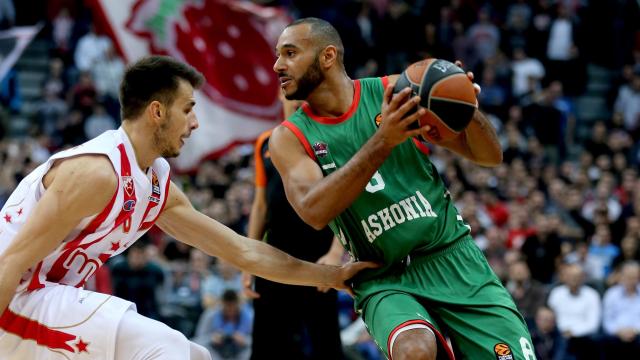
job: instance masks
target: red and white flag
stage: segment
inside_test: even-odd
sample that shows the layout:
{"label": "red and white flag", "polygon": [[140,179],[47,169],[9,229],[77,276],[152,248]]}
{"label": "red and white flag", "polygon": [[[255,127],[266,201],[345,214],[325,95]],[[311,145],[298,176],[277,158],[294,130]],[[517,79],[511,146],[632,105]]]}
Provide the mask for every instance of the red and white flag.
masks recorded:
{"label": "red and white flag", "polygon": [[182,150],[181,154],[173,164],[177,171],[189,171],[195,169],[201,160],[220,155],[236,144],[251,142],[262,132],[275,126],[281,119],[281,105],[278,99],[279,81],[272,69],[275,60],[274,47],[280,32],[291,19],[282,9],[262,7],[246,1],[222,0],[92,0],[94,11],[102,22],[129,63],[148,54],[168,55],[189,63],[205,75],[206,82],[201,91],[196,92],[196,111],[201,127],[194,131]]}
{"label": "red and white flag", "polygon": [[28,26],[14,27],[6,30],[0,31],[0,82],[4,78],[19,58],[24,50],[40,30],[43,26],[39,24],[32,26]]}

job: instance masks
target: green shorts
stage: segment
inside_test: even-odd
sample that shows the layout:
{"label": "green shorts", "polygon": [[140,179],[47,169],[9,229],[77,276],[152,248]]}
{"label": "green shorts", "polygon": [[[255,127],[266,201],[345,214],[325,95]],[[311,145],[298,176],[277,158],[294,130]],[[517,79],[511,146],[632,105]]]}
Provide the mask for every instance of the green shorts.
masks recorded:
{"label": "green shorts", "polygon": [[362,310],[363,318],[372,337],[389,358],[395,336],[404,330],[419,327],[429,327],[435,334],[438,341],[438,359],[449,359],[453,357],[444,337],[449,337],[457,359],[492,360],[536,360],[528,330],[510,295],[502,285],[489,266],[484,256],[471,239],[466,238],[432,254],[412,256],[408,264],[391,271],[383,277],[356,284],[356,307]]}

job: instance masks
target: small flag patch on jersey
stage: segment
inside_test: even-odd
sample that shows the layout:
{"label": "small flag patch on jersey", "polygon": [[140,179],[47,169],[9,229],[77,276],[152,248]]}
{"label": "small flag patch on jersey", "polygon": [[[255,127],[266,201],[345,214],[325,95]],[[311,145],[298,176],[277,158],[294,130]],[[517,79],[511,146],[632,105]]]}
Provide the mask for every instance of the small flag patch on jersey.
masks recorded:
{"label": "small flag patch on jersey", "polygon": [[497,343],[494,347],[494,351],[496,355],[496,360],[513,360],[513,356],[512,352],[510,348],[507,344],[503,343]]}
{"label": "small flag patch on jersey", "polygon": [[320,142],[316,142],[313,146],[314,151],[316,156],[321,158],[326,156],[328,153],[328,145],[325,143]]}

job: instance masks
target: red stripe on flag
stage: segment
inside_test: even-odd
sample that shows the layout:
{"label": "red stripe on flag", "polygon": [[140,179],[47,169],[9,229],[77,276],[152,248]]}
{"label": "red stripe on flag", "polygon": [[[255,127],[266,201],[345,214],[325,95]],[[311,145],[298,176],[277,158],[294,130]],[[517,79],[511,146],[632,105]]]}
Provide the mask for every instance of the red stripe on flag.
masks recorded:
{"label": "red stripe on flag", "polygon": [[26,340],[35,340],[37,344],[53,349],[60,349],[69,351],[75,353],[75,349],[66,343],[76,338],[76,336],[56,330],[51,329],[44,325],[38,322],[15,313],[8,309],[6,309],[0,318],[0,327],[7,332],[18,336]]}

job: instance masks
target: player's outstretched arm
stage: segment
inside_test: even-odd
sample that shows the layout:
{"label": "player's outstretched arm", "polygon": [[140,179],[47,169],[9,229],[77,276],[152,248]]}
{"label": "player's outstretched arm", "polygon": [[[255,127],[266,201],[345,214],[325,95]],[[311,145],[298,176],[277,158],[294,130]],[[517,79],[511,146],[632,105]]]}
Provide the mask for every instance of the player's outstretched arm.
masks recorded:
{"label": "player's outstretched arm", "polygon": [[109,202],[117,189],[118,181],[111,164],[107,158],[101,155],[88,155],[65,160],[54,166],[44,178],[43,182],[47,190],[29,215],[28,219],[16,235],[13,242],[0,257],[0,313],[2,313],[11,300],[22,275],[54,250],[83,218],[99,213]]}
{"label": "player's outstretched arm", "polygon": [[350,291],[350,287],[344,283],[362,269],[375,267],[375,263],[363,262],[352,263],[342,266],[324,266],[300,260],[289,255],[265,243],[241,236],[220,223],[195,210],[185,195],[175,184],[171,183],[168,202],[157,223],[160,228],[178,240],[200,249],[209,255],[221,258],[243,270],[273,281],[295,285],[326,286]]}
{"label": "player's outstretched arm", "polygon": [[327,177],[323,177],[320,167],[307,155],[303,147],[293,133],[286,127],[280,126],[275,129],[270,139],[269,147],[273,162],[281,175],[288,199],[300,217],[307,223],[318,230],[323,228],[333,219],[348,207],[358,197],[377,170],[395,147],[410,137],[419,135],[425,128],[413,130],[408,127],[424,114],[424,108],[406,117],[407,112],[419,103],[419,97],[409,98],[411,92],[408,88],[395,95],[392,94],[393,85],[389,85],[385,90],[382,108],[382,121],[379,129],[345,165]]}

